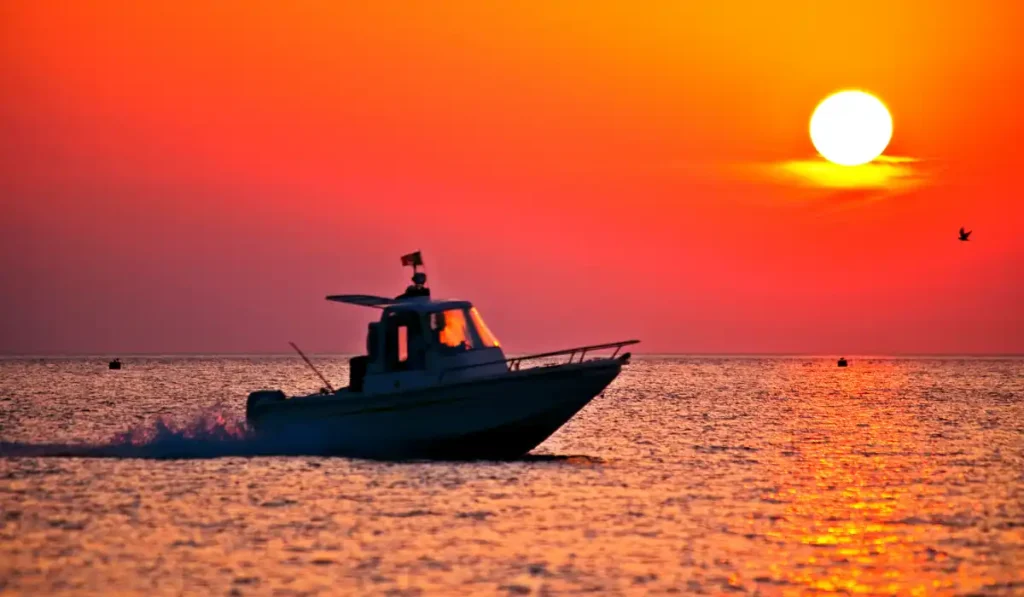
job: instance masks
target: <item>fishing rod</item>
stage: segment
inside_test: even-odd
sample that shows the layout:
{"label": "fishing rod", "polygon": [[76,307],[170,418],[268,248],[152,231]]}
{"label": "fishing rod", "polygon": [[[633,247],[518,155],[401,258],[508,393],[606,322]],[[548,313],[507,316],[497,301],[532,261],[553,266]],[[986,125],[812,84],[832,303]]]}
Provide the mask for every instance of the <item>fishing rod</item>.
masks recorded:
{"label": "fishing rod", "polygon": [[313,371],[323,382],[328,390],[335,394],[336,391],[330,383],[313,364],[294,342],[288,342],[292,347]]}

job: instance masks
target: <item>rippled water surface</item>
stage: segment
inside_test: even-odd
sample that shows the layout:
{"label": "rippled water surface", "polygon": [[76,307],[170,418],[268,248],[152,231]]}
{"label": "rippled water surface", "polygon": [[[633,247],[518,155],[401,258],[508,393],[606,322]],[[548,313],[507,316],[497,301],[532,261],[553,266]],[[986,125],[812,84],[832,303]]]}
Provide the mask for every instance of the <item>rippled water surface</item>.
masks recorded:
{"label": "rippled water surface", "polygon": [[[102,359],[0,360],[0,589],[17,593],[256,594],[356,594],[739,593],[1024,594],[1024,360],[855,359],[842,370],[829,358],[646,358],[637,359],[607,391],[529,457],[512,463],[384,463],[333,457],[271,456],[245,439],[241,411],[248,390],[271,385],[291,393],[315,391],[317,381],[293,358],[133,358],[122,371],[108,371]],[[344,359],[321,357],[330,378],[346,378]]]}

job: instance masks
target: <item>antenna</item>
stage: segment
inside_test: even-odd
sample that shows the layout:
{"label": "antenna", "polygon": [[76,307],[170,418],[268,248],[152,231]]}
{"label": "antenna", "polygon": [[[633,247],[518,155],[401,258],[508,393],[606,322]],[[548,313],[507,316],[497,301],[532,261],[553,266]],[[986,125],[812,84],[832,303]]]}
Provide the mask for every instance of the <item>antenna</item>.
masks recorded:
{"label": "antenna", "polygon": [[426,285],[427,276],[424,272],[420,272],[418,268],[425,265],[423,260],[421,251],[418,250],[414,252],[401,257],[401,264],[404,266],[410,266],[413,268],[412,285],[408,287],[405,292],[398,298],[423,297],[430,297],[430,292]]}
{"label": "antenna", "polygon": [[329,382],[298,347],[294,342],[288,342],[292,347],[313,371],[323,382],[328,390],[335,394],[336,391]]}

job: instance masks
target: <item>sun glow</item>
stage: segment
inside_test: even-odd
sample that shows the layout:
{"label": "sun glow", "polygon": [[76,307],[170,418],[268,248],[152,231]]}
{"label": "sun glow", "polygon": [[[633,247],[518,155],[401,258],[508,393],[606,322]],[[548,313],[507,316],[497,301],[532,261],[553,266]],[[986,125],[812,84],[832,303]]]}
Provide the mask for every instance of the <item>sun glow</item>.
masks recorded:
{"label": "sun glow", "polygon": [[882,154],[891,139],[893,129],[892,118],[884,104],[874,96],[861,91],[841,91],[828,97],[817,106],[810,120],[810,136],[815,147],[823,157],[833,163],[845,166],[856,166],[870,162]]}

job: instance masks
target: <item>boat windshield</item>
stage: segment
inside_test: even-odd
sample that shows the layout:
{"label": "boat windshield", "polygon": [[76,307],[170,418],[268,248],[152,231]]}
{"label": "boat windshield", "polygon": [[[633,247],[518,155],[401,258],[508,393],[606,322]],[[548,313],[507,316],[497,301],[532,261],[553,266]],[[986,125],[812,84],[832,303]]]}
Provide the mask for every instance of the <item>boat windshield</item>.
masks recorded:
{"label": "boat windshield", "polygon": [[470,315],[481,341],[485,347],[497,347],[501,345],[496,337],[487,326],[476,308],[472,306],[469,310]]}
{"label": "boat windshield", "polygon": [[469,309],[453,309],[430,314],[430,327],[436,338],[437,343],[451,351],[464,351],[499,346],[498,341],[486,326],[475,308]]}

